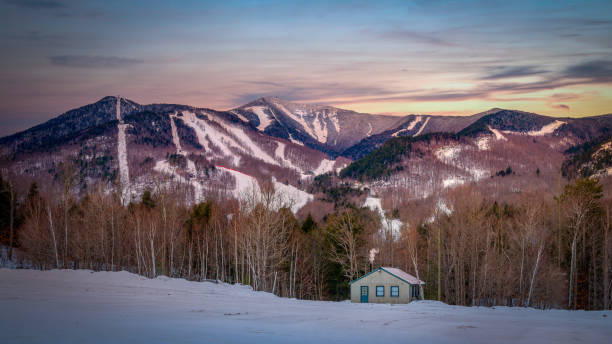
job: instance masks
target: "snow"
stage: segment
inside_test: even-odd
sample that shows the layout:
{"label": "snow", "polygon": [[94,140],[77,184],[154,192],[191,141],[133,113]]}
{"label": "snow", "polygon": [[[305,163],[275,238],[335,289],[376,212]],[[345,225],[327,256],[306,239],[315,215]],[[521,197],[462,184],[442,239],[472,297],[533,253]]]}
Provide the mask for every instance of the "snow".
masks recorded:
{"label": "snow", "polygon": [[313,171],[314,175],[318,175],[326,173],[332,171],[336,161],[327,159],[322,159],[320,165]]}
{"label": "snow", "polygon": [[[295,215],[303,206],[314,199],[314,196],[291,185],[287,185],[277,181],[273,176],[272,181],[274,188],[276,198],[272,208],[277,210],[281,207],[288,206]],[[259,199],[262,193],[256,178],[236,170],[221,166],[216,166],[217,168],[226,172],[233,176],[236,184],[232,192],[235,198],[241,200],[247,199],[251,196],[255,196],[256,199]]]}
{"label": "snow", "polygon": [[476,140],[476,144],[479,150],[483,151],[491,149],[490,148],[490,138],[485,136],[486,137],[481,137]]}
{"label": "snow", "polygon": [[398,268],[388,267],[380,267],[384,270],[412,284],[425,284],[425,282],[406,272]]}
{"label": "snow", "polygon": [[530,131],[526,134],[528,135],[533,136],[542,136],[554,133],[557,129],[567,123],[559,120],[556,120],[553,122],[543,126],[540,130],[536,131]]}
{"label": "snow", "polygon": [[283,183],[279,182],[273,177],[273,182],[275,193],[279,196],[281,204],[285,206],[290,206],[291,210],[294,214],[296,213],[309,202],[314,200],[314,196],[291,185],[287,185]]}
{"label": "snow", "polygon": [[[392,135],[393,137],[397,137],[400,133],[405,132],[409,132],[407,131],[413,130],[417,123],[418,123],[422,120],[422,116],[417,116],[406,128],[399,130],[393,134]],[[417,136],[421,131],[421,129],[418,133],[413,136]]]}
{"label": "snow", "polygon": [[328,139],[328,135],[327,124],[324,117],[320,116],[320,112],[316,112],[315,119],[313,123],[314,131],[314,132],[318,141],[327,143]]}
{"label": "snow", "polygon": [[333,113],[329,115],[328,116],[334,126],[335,131],[338,135],[340,132],[340,128],[339,121],[337,115],[337,111],[333,109]]}
{"label": "snow", "polygon": [[[487,170],[473,166],[469,166],[464,163],[466,162],[459,158],[459,154],[464,148],[460,146],[444,146],[435,151],[434,154],[441,162],[455,167],[468,173],[474,181],[480,180],[487,176],[489,172]],[[441,180],[443,188],[449,188],[464,184],[467,180],[461,176],[452,175]],[[487,143],[487,150],[488,148],[488,140]]]}
{"label": "snow", "polygon": [[193,161],[187,160],[188,166],[188,170],[191,176],[188,180],[180,174],[177,167],[172,165],[166,160],[158,160],[153,168],[157,172],[171,176],[177,183],[188,184],[192,186],[194,190],[194,198],[195,202],[203,200],[203,190],[204,188],[200,182],[195,178],[196,174],[195,165]]}
{"label": "snow", "polygon": [[235,111],[228,111],[231,113],[235,115],[240,118],[243,122],[249,122],[249,120],[240,113]]}
{"label": "snow", "polygon": [[194,197],[196,202],[202,200],[202,184],[197,179],[197,170],[194,162],[186,157],[182,149],[175,122],[174,123],[176,116],[170,116],[172,139],[178,154],[185,156],[187,164],[187,171],[190,176],[189,181],[188,181],[180,175],[175,167],[170,165],[168,161],[165,160],[157,161],[154,170],[162,173],[171,175],[174,178],[181,183],[189,183],[194,189]]}
{"label": "snow", "polygon": [[412,136],[416,136],[420,135],[428,123],[430,119],[430,117],[427,117],[425,121],[420,128],[416,134]]}
{"label": "snow", "polygon": [[246,153],[251,153],[250,155],[272,165],[280,165],[277,161],[266,152],[261,149],[243,130],[230,125],[228,125],[222,122],[218,122],[223,128],[234,136],[240,144],[236,147]]}
{"label": "snow", "polygon": [[274,118],[270,118],[270,116],[264,112],[268,108],[264,106],[255,106],[247,108],[244,110],[249,110],[256,114],[258,116],[260,124],[256,127],[262,131],[270,125],[274,120]]}
{"label": "snow", "polygon": [[495,135],[496,139],[496,140],[500,140],[507,141],[507,138],[503,136],[503,135],[499,130],[495,129],[494,129],[490,126],[488,126],[488,129]]}
{"label": "snow", "polygon": [[171,130],[173,143],[175,146],[177,150],[177,154],[183,154],[182,148],[180,142],[176,125],[174,121],[174,116],[170,116]]}
{"label": "snow", "polygon": [[259,185],[256,178],[236,170],[221,166],[216,166],[217,169],[220,169],[228,173],[234,177],[235,182],[235,186],[233,192],[234,197],[240,200],[253,194],[260,194],[261,192]]}
{"label": "snow", "polygon": [[378,213],[381,218],[381,223],[382,225],[381,230],[390,230],[392,234],[393,238],[398,239],[401,235],[400,231],[403,224],[399,219],[388,219],[382,207],[381,199],[374,197],[367,197],[364,203],[364,207],[368,207],[369,209]]}
{"label": "snow", "polygon": [[297,144],[301,146],[305,146],[304,145],[303,143],[299,141],[294,139],[291,133],[290,132],[289,137],[290,141],[295,144]]}
{"label": "snow", "polygon": [[275,151],[275,157],[281,161],[282,166],[296,170],[300,172],[301,172],[301,169],[295,165],[293,163],[290,159],[285,158],[285,152],[286,144],[282,142],[278,141],[277,142],[277,147]]}
{"label": "snow", "polygon": [[297,122],[306,133],[319,141],[318,136],[316,136],[314,132],[308,123],[304,120],[303,115],[304,113],[301,111],[296,112],[296,114],[294,114],[288,110],[287,109],[284,105],[279,102],[275,103],[275,105],[288,116]]}
{"label": "snow", "polygon": [[446,147],[442,147],[435,152],[436,157],[440,160],[446,163],[450,164],[453,160],[457,159],[458,155],[461,150],[461,148],[456,146],[444,146]]}
{"label": "snow", "polygon": [[609,312],[591,311],[540,310],[517,307],[497,307],[493,308],[452,306],[436,301],[418,301],[403,305],[311,301],[280,298],[264,292],[254,292],[247,286],[196,282],[164,277],[149,279],[126,272],[93,272],[85,270],[16,270],[0,269],[0,342],[7,343],[180,343],[454,343],[607,343],[612,333]]}
{"label": "snow", "polygon": [[119,121],[118,126],[118,161],[119,165],[120,181],[122,190],[122,194],[121,199],[123,204],[128,204],[130,201],[130,190],[129,167],[127,157],[127,151],[126,132],[127,124],[124,123],[121,117],[120,102],[121,98],[117,95],[116,116]]}
{"label": "snow", "polygon": [[235,166],[240,165],[240,157],[236,155],[231,151],[230,147],[241,147],[234,139],[223,133],[211,125],[205,120],[199,119],[193,112],[187,111],[183,111],[183,119],[186,125],[190,126],[196,133],[196,135],[200,144],[205,147],[206,152],[212,152],[210,144],[212,144],[220,149],[224,156],[231,157]]}
{"label": "snow", "polygon": [[454,187],[460,185],[461,185],[465,183],[465,180],[459,177],[453,176],[442,180],[443,189],[444,188]]}
{"label": "snow", "polygon": [[444,199],[440,198],[439,198],[436,204],[434,212],[427,221],[429,223],[434,223],[437,214],[444,215],[451,215],[453,211],[452,207],[449,206]]}

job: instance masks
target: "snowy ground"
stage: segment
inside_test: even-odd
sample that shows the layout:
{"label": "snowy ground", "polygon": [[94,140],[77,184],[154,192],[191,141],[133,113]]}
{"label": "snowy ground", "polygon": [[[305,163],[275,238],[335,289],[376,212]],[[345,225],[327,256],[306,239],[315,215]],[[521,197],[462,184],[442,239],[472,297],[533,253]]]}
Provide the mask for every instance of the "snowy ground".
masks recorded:
{"label": "snowy ground", "polygon": [[162,277],[151,280],[125,272],[99,272],[63,270],[42,271],[0,269],[0,343],[284,343],[512,343],[519,342],[542,343],[607,343],[612,335],[612,315],[607,312],[594,312],[551,310],[547,311],[519,308],[475,308],[451,306],[431,301],[416,302],[406,305],[360,304],[305,301],[279,298],[267,293],[251,291],[248,287],[209,283],[200,283]]}

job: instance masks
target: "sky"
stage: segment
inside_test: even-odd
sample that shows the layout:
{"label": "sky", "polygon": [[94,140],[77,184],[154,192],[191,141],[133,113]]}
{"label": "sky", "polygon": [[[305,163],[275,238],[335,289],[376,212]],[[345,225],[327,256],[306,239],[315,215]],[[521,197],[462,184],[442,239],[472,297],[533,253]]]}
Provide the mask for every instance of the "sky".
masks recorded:
{"label": "sky", "polygon": [[54,117],[70,109],[92,103],[108,95],[120,95],[140,103],[178,103],[224,110],[236,107],[263,96],[276,96],[289,101],[325,104],[362,112],[399,115],[411,114],[468,115],[496,107],[529,111],[545,115],[577,117],[612,113],[612,1],[355,1],[143,1],[0,0],[0,136],[22,130]]}

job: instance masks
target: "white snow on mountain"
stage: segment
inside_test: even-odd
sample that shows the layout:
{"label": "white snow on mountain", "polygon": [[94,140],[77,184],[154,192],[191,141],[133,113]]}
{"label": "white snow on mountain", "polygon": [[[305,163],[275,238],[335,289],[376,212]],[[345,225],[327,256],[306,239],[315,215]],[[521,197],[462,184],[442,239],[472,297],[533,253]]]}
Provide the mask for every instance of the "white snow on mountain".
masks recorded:
{"label": "white snow on mountain", "polygon": [[412,136],[417,136],[421,134],[427,125],[430,119],[430,117],[427,117],[425,121],[420,128],[416,134]]}
{"label": "white snow on mountain", "polygon": [[488,126],[488,129],[495,135],[496,139],[496,140],[500,140],[507,141],[507,138],[503,136],[503,135],[499,130],[495,129],[490,126]]}
{"label": "white snow on mountain", "polygon": [[381,232],[383,235],[387,232],[390,231],[394,239],[398,239],[401,235],[401,228],[403,224],[399,219],[391,219],[387,217],[382,207],[382,203],[380,198],[372,197],[367,197],[365,201],[363,206],[369,208],[369,209],[378,213],[381,219]]}
{"label": "white snow on mountain", "polygon": [[[443,188],[453,187],[464,184],[469,180],[477,181],[487,176],[488,172],[487,170],[470,163],[470,159],[466,158],[463,159],[459,156],[464,149],[469,149],[469,147],[457,146],[443,146],[434,152],[434,154],[438,160],[448,165],[453,166],[472,177],[465,177],[454,175],[447,176],[442,181]],[[479,150],[481,147],[479,144]]]}
{"label": "white snow on mountain", "polygon": [[555,131],[562,126],[566,124],[567,123],[559,120],[556,120],[553,122],[543,126],[540,130],[534,131],[530,131],[526,134],[528,135],[533,136],[542,136],[551,134]]}
{"label": "white snow on mountain", "polygon": [[199,142],[205,149],[208,154],[213,154],[211,144],[221,150],[224,156],[232,158],[234,166],[239,166],[240,162],[240,157],[232,152],[231,147],[235,147],[240,148],[240,145],[232,138],[211,125],[206,120],[198,118],[195,113],[188,111],[183,111],[182,119],[184,120],[185,124],[192,128],[195,132]]}
{"label": "white snow on mountain", "polygon": [[326,173],[332,171],[335,164],[335,160],[323,159],[320,164],[313,172],[315,176],[318,175]]}
{"label": "white snow on mountain", "polygon": [[461,185],[465,183],[465,179],[459,177],[453,176],[451,176],[451,177],[443,179],[442,182],[443,189],[444,188],[449,188]]}
{"label": "white snow on mountain", "polygon": [[258,129],[262,131],[270,125],[274,120],[274,118],[272,118],[267,113],[266,115],[265,110],[269,108],[262,106],[251,106],[253,107],[245,108],[245,110],[249,110],[256,114],[259,119],[259,123],[260,123],[257,127]]}
{"label": "white snow on mountain", "polygon": [[491,149],[490,148],[490,137],[484,136],[482,137],[481,137],[476,140],[476,144],[479,150],[483,151]]}
{"label": "white snow on mountain", "polygon": [[118,159],[121,189],[121,199],[123,204],[128,204],[131,200],[131,192],[129,172],[129,166],[127,156],[127,152],[126,129],[128,125],[124,123],[121,114],[121,110],[120,106],[121,102],[121,98],[117,95],[116,114],[118,121],[119,119],[118,128],[118,141],[117,145],[118,149]]}
{"label": "white snow on mountain", "polygon": [[281,165],[285,167],[293,169],[301,172],[301,169],[297,166],[289,159],[288,160],[285,156],[286,143],[279,141],[277,141],[277,147],[275,151],[275,157],[281,161]]}
{"label": "white snow on mountain", "polygon": [[[303,206],[314,199],[314,196],[293,186],[278,182],[273,176],[272,181],[274,188],[275,198],[271,207],[277,210],[282,207],[289,207],[293,213],[297,213]],[[216,168],[228,173],[235,179],[235,186],[232,191],[234,198],[241,200],[247,200],[251,198],[260,199],[262,195],[262,191],[258,183],[256,178],[236,170],[221,166],[216,166]]]}
{"label": "white snow on mountain", "polygon": [[[396,137],[403,132],[407,132],[411,130],[413,130],[417,123],[418,123],[422,120],[422,116],[418,116],[412,121],[411,121],[409,125],[405,128],[397,131],[391,136]],[[420,132],[418,133],[414,135],[416,136],[421,133]]]}
{"label": "white snow on mountain", "polygon": [[241,200],[248,197],[252,195],[256,195],[261,194],[261,191],[257,179],[251,176],[233,169],[221,166],[216,166],[217,169],[224,171],[229,174],[234,178],[235,184],[234,188],[232,191],[233,195],[236,199]]}
{"label": "white snow on mountain", "polygon": [[273,177],[272,182],[273,180],[274,189],[276,194],[280,199],[282,206],[288,206],[294,214],[298,212],[301,208],[314,199],[313,195],[306,192],[298,189],[290,184],[286,184],[279,182]]}
{"label": "white snow on mountain", "polygon": [[221,121],[217,122],[228,132],[232,134],[238,143],[237,148],[241,150],[245,153],[250,155],[272,165],[280,165],[277,161],[255,143],[243,129],[227,124]]}

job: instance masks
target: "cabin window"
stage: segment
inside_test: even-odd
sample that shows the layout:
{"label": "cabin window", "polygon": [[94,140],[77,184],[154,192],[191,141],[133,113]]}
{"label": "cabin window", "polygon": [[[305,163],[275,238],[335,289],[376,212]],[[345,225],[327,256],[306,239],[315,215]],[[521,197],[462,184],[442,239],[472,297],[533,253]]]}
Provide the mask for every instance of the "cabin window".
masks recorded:
{"label": "cabin window", "polygon": [[390,292],[390,296],[393,297],[399,297],[399,286],[391,286]]}
{"label": "cabin window", "polygon": [[384,286],[376,286],[376,296],[379,297],[384,297]]}

